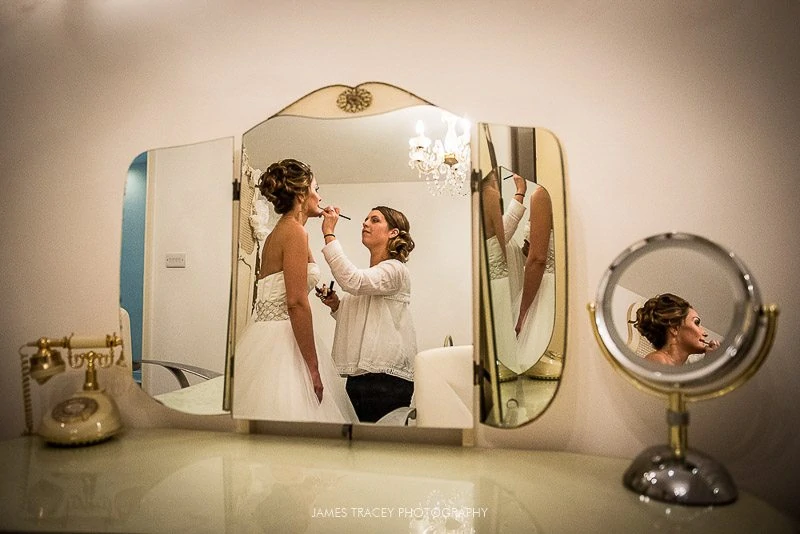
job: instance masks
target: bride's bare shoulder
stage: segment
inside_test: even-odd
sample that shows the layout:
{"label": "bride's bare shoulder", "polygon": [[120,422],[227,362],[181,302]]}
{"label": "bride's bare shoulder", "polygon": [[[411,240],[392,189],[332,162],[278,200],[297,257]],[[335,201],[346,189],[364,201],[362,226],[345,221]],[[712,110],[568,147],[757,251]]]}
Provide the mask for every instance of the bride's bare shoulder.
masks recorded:
{"label": "bride's bare shoulder", "polygon": [[653,351],[645,356],[646,360],[656,363],[665,364],[669,364],[671,363],[665,354],[660,351]]}

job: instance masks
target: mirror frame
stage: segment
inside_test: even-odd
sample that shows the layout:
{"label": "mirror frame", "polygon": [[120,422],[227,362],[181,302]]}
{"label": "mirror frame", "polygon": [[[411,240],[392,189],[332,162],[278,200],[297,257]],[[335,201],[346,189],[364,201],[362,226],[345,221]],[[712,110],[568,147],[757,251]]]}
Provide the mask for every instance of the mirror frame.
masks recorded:
{"label": "mirror frame", "polygon": [[[671,232],[650,237],[634,244],[617,257],[606,272],[599,285],[596,302],[589,303],[588,309],[594,336],[602,352],[611,365],[638,389],[667,399],[668,444],[651,446],[640,453],[633,461],[623,475],[623,485],[642,496],[665,502],[696,506],[728,504],[737,500],[738,491],[731,475],[723,465],[704,453],[689,447],[687,430],[689,419],[686,402],[712,399],[727,394],[748,381],[762,365],[774,341],[778,311],[776,305],[765,306],[761,304],[754,278],[733,253],[700,236]],[[613,294],[618,287],[626,288],[618,283],[628,267],[648,254],[669,249],[700,252],[730,276],[734,313],[723,340],[728,344],[717,348],[724,353],[694,370],[643,361],[622,339],[611,318]],[[669,264],[674,271],[677,264]],[[756,338],[761,341],[754,347]]]}
{"label": "mirror frame", "polygon": [[[741,260],[734,254],[706,238],[686,233],[669,232],[652,236],[631,245],[612,262],[602,278],[597,290],[595,320],[598,334],[616,363],[628,373],[654,388],[667,391],[711,389],[743,363],[757,335],[759,319],[762,313],[761,301],[755,280]],[[706,255],[724,268],[734,281],[737,292],[734,313],[723,346],[718,349],[720,355],[709,362],[686,368],[670,368],[654,364],[650,366],[629,350],[613,326],[611,311],[613,293],[621,277],[632,264],[647,254],[668,249],[697,251]]]}
{"label": "mirror frame", "polygon": [[[514,428],[530,424],[546,412],[558,393],[566,364],[568,309],[567,214],[566,203],[566,169],[563,150],[560,142],[553,132],[544,128],[478,123],[472,140],[479,149],[473,151],[472,189],[473,193],[473,252],[477,270],[475,294],[479,296],[475,316],[476,331],[475,338],[480,350],[476,355],[476,374],[475,381],[479,386],[479,420],[482,424],[499,428]],[[539,172],[540,155],[534,152],[528,164],[535,179],[528,180],[545,188],[551,195],[555,260],[555,318],[550,343],[542,357],[549,353],[560,355],[562,368],[552,395],[544,406],[526,419],[511,425],[502,423],[505,419],[503,403],[515,399],[504,399],[501,390],[501,384],[509,379],[502,376],[499,366],[500,356],[496,353],[495,332],[496,324],[492,316],[492,300],[488,269],[488,255],[483,231],[481,182],[484,174],[496,168],[504,167],[516,172],[525,170],[512,168],[505,162],[497,161],[491,141],[483,130],[490,127],[532,130],[535,145],[538,131],[552,141],[558,157],[558,178],[551,174]],[[512,380],[524,376],[525,372],[519,375],[513,374]]]}
{"label": "mirror frame", "polygon": [[[129,312],[131,344],[127,351],[130,356],[134,380],[158,401],[161,394],[167,394],[222,374],[224,364],[210,355],[214,350],[227,352],[227,323],[230,315],[226,302],[229,298],[231,271],[224,257],[198,254],[198,249],[212,241],[215,248],[223,245],[232,247],[234,237],[230,201],[234,156],[234,136],[227,136],[182,145],[155,147],[142,152],[133,159],[127,170],[122,206],[121,254],[119,306]],[[217,317],[220,323],[212,322],[194,330],[185,328],[179,336],[159,333],[159,329],[151,327],[154,319],[153,311],[164,307],[159,302],[161,295],[155,288],[165,286],[164,250],[168,253],[181,253],[188,269],[175,271],[173,287],[213,283],[213,290],[203,296],[204,303],[214,305],[205,311],[208,317]],[[178,187],[187,187],[189,183],[204,194],[201,200],[203,211],[212,211],[215,216],[207,220],[214,221],[225,211],[225,225],[210,223],[198,233],[184,230],[176,233],[174,226],[187,210],[198,209],[180,202],[180,209],[174,209]],[[212,349],[203,357],[203,350],[195,350],[197,356],[187,361],[171,361],[170,354],[177,354],[204,336],[213,340]],[[200,412],[196,415],[222,415],[222,396],[214,412]],[[173,402],[164,402],[165,406],[181,411]],[[169,236],[170,246],[162,245],[163,236]],[[202,243],[193,241],[192,235],[202,235]],[[165,347],[163,343],[154,344],[153,339],[169,340]],[[137,263],[134,269],[129,269],[129,263]],[[133,294],[133,303],[125,299]]]}

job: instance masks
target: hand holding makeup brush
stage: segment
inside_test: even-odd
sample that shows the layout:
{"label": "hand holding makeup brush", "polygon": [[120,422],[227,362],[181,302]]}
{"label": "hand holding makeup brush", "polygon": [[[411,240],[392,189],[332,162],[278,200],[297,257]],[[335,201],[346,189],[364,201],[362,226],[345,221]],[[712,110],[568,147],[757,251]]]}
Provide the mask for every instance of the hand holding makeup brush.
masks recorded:
{"label": "hand holding makeup brush", "polygon": [[330,242],[329,239],[335,239],[335,228],[340,216],[340,209],[335,206],[328,206],[322,210],[322,215],[323,219],[321,227],[326,244]]}

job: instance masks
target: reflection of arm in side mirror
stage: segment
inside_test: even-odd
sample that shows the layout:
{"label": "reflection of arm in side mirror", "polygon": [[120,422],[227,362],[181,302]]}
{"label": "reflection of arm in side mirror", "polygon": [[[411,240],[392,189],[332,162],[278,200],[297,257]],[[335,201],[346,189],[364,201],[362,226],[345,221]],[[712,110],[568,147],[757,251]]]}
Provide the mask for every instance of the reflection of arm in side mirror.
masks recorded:
{"label": "reflection of arm in side mirror", "polygon": [[542,187],[536,187],[530,199],[530,225],[528,239],[526,239],[527,250],[523,244],[523,251],[526,257],[523,286],[518,318],[515,331],[519,334],[525,321],[526,316],[531,305],[538,294],[547,265],[548,258],[550,254],[552,224],[552,205],[548,191]]}

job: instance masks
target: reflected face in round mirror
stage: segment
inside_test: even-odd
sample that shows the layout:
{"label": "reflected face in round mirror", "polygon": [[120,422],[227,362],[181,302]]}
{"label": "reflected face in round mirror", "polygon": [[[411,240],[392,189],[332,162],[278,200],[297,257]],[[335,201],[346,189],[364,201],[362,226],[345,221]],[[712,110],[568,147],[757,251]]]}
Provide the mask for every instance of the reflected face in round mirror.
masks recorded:
{"label": "reflected face in round mirror", "polygon": [[757,290],[746,268],[734,255],[708,240],[689,234],[670,233],[651,237],[634,245],[621,254],[608,269],[598,289],[596,319],[599,333],[617,363],[643,381],[666,389],[702,387],[715,382],[740,364],[753,340],[760,305]]}
{"label": "reflected face in round mirror", "polygon": [[685,299],[670,293],[663,293],[650,298],[635,310],[635,316],[630,319],[635,329],[654,349],[644,356],[646,360],[667,365],[685,365],[691,355],[703,356],[719,346],[719,340],[708,340],[709,333],[701,324],[701,319],[698,313]]}
{"label": "reflected face in round mirror", "polygon": [[777,313],[777,306],[762,307],[753,277],[733,253],[706,239],[691,234],[667,233],[650,237],[631,246],[615,259],[601,280],[596,301],[588,306],[596,340],[610,363],[641,390],[668,398],[669,444],[650,447],[638,455],[623,475],[624,486],[642,495],[661,501],[692,505],[726,504],[737,500],[738,493],[732,478],[723,465],[706,455],[688,447],[686,400],[705,400],[726,394],[746,382],[764,361],[774,339]]}

